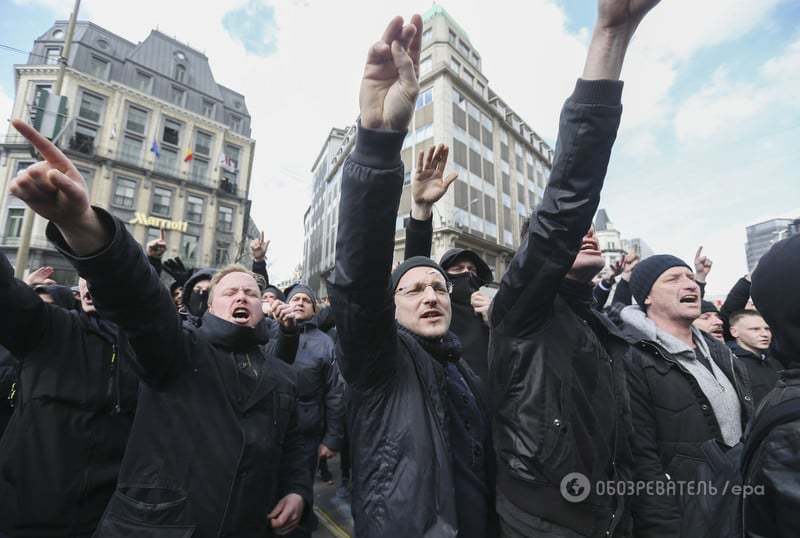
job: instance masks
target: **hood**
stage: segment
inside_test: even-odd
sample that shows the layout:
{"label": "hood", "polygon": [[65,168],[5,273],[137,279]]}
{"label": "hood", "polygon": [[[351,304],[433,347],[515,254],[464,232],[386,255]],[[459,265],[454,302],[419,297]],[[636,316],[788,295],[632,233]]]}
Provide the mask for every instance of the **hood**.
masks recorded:
{"label": "hood", "polygon": [[[678,354],[688,352],[693,354],[693,350],[683,342],[657,326],[638,305],[632,305],[622,309],[620,315],[626,335],[636,340],[644,340],[653,342],[658,344],[671,354]],[[709,355],[708,346],[701,332],[692,325],[691,330],[697,345],[701,347],[704,354]]]}
{"label": "hood", "polygon": [[211,268],[202,268],[195,271],[189,279],[188,278],[183,287],[182,302],[188,308],[191,303],[191,297],[193,292],[193,288],[197,282],[204,280],[210,280],[215,273],[215,270]]}
{"label": "hood", "polygon": [[332,307],[326,306],[319,311],[315,316],[316,324],[323,332],[328,332],[330,329],[335,327],[335,322],[333,314]]}
{"label": "hood", "polygon": [[476,267],[478,276],[481,280],[483,285],[490,284],[493,280],[493,273],[487,263],[474,252],[470,250],[461,248],[453,248],[444,253],[438,264],[446,271],[459,260],[470,260]]}
{"label": "hood", "polygon": [[247,351],[265,344],[269,341],[269,323],[265,317],[254,327],[245,327],[229,322],[208,312],[203,315],[201,326],[197,329],[197,333],[203,336],[213,344],[231,351]]}
{"label": "hood", "polygon": [[800,366],[800,277],[800,234],[777,242],[760,260],[752,276],[751,295],[756,307],[770,327],[773,336],[772,355],[784,364],[790,364],[794,367]]}

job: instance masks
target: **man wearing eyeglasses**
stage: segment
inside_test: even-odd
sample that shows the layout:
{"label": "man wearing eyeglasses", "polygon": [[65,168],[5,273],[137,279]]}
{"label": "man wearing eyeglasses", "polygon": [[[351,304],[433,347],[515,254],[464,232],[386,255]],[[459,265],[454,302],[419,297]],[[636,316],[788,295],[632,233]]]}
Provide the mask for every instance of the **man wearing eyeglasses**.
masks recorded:
{"label": "man wearing eyeglasses", "polygon": [[[417,14],[405,25],[400,17],[395,18],[369,52],[360,94],[361,118],[355,150],[344,166],[335,272],[328,287],[338,331],[337,360],[350,391],[349,420],[352,448],[352,508],[357,536],[472,538],[496,537],[490,427],[485,405],[480,399],[479,381],[461,358],[459,341],[449,330],[452,314],[450,293],[453,287],[444,270],[428,257],[411,257],[390,273],[394,248],[394,228],[403,182],[403,170],[400,151],[419,88],[417,80],[422,22]],[[431,166],[443,170],[446,160],[445,149],[431,155]]]}

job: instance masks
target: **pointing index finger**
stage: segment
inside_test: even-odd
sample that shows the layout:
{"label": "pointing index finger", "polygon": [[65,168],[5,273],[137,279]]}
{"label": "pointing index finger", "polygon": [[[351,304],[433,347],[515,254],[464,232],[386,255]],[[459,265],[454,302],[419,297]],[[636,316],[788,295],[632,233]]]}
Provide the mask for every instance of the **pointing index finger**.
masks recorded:
{"label": "pointing index finger", "polygon": [[47,162],[64,172],[68,170],[75,169],[71,162],[61,151],[58,147],[39,133],[36,129],[24,122],[18,119],[13,119],[12,124],[17,131],[30,142],[41,154]]}

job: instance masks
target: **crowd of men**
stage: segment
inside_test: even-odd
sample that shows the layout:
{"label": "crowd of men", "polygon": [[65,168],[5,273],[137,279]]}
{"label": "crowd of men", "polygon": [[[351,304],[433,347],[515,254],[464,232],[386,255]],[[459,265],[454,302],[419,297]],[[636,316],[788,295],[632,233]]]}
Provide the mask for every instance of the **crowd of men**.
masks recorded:
{"label": "crowd of men", "polygon": [[[395,221],[405,177],[400,153],[417,96],[422,19],[395,17],[369,51],[359,94],[360,118],[355,149],[344,165],[335,269],[329,281],[329,306],[302,282],[282,291],[269,283],[265,259],[269,242],[262,237],[251,243],[252,269],[234,265],[218,269],[187,268],[177,259],[163,261],[164,239],[140,247],[117,218],[90,204],[83,177],[58,148],[21,120],[13,124],[43,158],[14,178],[10,191],[48,221],[47,237],[82,277],[76,290],[55,284],[47,267],[17,281],[6,258],[0,256],[0,301],[6,313],[0,328],[0,379],[7,394],[0,444],[0,537],[219,537],[310,536],[315,527],[313,481],[319,465],[340,452],[350,484],[356,537],[557,537],[798,536],[800,522],[800,236],[776,243],[754,272],[738,281],[719,310],[703,296],[712,263],[699,249],[692,265],[668,253],[641,259],[632,253],[607,270],[592,225],[622,113],[620,73],[627,48],[640,22],[659,0],[601,0],[582,76],[563,106],[552,173],[542,200],[524,228],[521,244],[492,299],[479,289],[495,280],[489,265],[471,250],[452,249],[437,262],[431,259],[432,209],[457,176],[445,173],[449,149],[442,143],[419,155],[412,176],[412,203],[403,261],[393,266]],[[688,485],[728,478],[744,492],[696,495]],[[162,270],[175,281],[168,289],[161,281]]]}

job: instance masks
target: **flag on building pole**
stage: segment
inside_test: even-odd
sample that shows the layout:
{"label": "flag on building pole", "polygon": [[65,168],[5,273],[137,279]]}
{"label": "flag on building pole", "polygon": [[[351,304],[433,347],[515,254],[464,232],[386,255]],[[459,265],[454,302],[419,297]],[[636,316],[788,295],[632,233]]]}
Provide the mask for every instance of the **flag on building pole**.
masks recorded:
{"label": "flag on building pole", "polygon": [[160,149],[156,140],[154,139],[152,145],[150,149],[151,152],[154,153],[157,159],[160,158]]}
{"label": "flag on building pole", "polygon": [[187,162],[193,160],[193,151],[190,149],[189,149],[184,159],[184,162]]}
{"label": "flag on building pole", "polygon": [[223,153],[220,157],[219,164],[225,171],[232,172],[236,172],[236,166],[233,159],[229,156]]}

